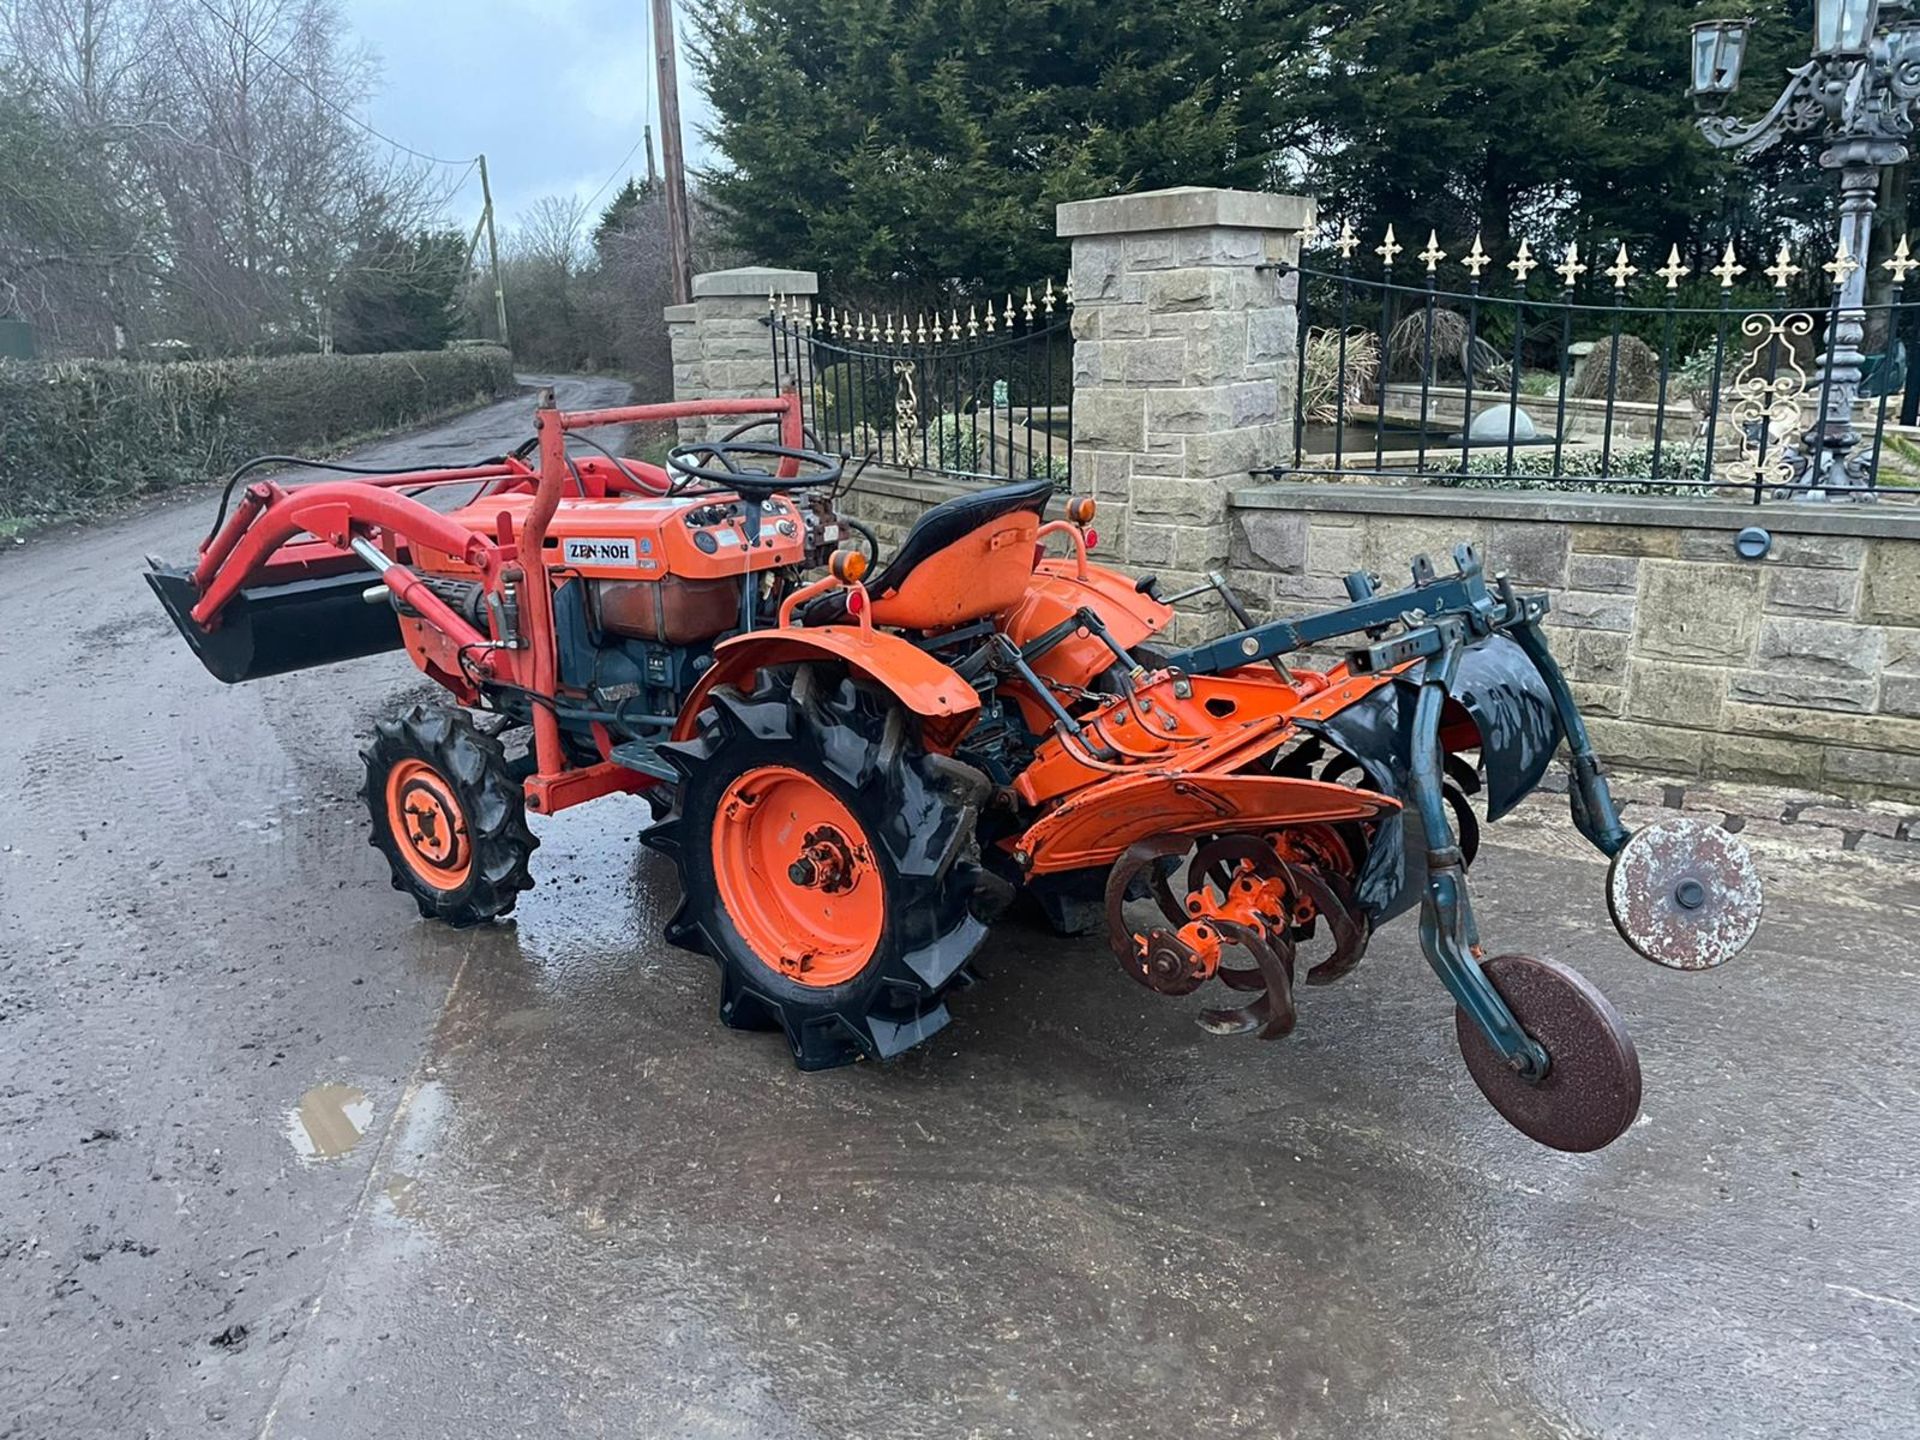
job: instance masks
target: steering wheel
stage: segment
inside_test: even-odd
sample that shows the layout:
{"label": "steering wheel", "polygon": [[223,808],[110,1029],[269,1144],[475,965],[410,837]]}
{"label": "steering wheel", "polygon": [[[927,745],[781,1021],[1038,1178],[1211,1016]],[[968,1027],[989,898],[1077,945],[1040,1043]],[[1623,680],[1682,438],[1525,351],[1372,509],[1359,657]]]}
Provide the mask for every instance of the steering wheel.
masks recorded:
{"label": "steering wheel", "polygon": [[[716,440],[676,446],[666,457],[667,466],[679,477],[675,488],[696,480],[736,491],[747,498],[762,499],[776,492],[825,488],[836,485],[843,475],[843,461],[822,452],[760,441]],[[772,473],[780,462],[794,462],[798,473],[787,477]]]}

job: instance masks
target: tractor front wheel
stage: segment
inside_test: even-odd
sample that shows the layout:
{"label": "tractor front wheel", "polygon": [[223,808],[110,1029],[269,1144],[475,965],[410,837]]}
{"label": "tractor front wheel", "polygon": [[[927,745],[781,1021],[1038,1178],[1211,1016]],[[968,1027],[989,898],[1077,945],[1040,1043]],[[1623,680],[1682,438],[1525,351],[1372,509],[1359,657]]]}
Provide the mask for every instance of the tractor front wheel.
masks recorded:
{"label": "tractor front wheel", "polygon": [[683,775],[673,815],[647,832],[645,842],[676,861],[683,901],[666,934],[670,942],[711,955],[721,968],[720,1018],[737,1029],[783,1029],[798,1067],[810,1070],[896,1054],[938,1032],[949,1020],[942,996],[959,983],[986,930],[972,909],[981,878],[975,827],[986,777],[925,750],[912,719],[882,691],[817,665],[761,671],[751,692],[722,685],[701,717],[698,737],[662,750]]}
{"label": "tractor front wheel", "polygon": [[480,732],[465,711],[438,705],[415,705],[402,715],[377,722],[373,743],[361,754],[367,768],[364,794],[372,819],[371,844],[388,858],[394,888],[413,896],[422,915],[464,928],[504,915],[513,909],[520,892],[533,886],[528,859],[538,843],[526,822],[522,787],[513,779],[500,742]]}

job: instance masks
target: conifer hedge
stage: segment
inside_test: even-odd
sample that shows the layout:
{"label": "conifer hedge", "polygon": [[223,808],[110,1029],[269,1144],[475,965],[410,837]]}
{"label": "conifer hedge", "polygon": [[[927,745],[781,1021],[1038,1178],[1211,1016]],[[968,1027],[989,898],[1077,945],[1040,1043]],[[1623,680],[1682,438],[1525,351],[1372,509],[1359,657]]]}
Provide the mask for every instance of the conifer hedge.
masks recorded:
{"label": "conifer hedge", "polygon": [[251,456],[268,452],[309,452],[412,424],[453,409],[511,394],[515,384],[509,352],[495,346],[471,346],[439,351],[155,363],[83,360],[34,365],[0,362],[0,530],[86,513],[119,499],[215,478]]}

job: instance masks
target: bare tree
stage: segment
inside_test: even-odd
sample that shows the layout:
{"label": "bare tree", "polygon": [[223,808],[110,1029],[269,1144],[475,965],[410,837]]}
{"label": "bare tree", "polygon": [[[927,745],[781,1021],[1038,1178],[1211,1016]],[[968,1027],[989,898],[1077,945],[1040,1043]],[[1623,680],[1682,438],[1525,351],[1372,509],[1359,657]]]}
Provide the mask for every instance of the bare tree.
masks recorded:
{"label": "bare tree", "polygon": [[547,267],[563,278],[571,277],[585,259],[586,205],[576,196],[546,196],[539,199],[520,219],[510,237],[510,250],[521,260]]}
{"label": "bare tree", "polygon": [[[58,129],[81,164],[59,187],[34,179],[31,194],[0,208],[0,297],[75,348],[115,348],[163,338],[218,352],[331,347],[335,311],[355,264],[381,264],[417,250],[365,243],[376,232],[409,232],[435,221],[457,176],[391,154],[350,118],[378,78],[370,55],[347,43],[337,0],[5,0],[0,11],[0,102],[13,101],[11,135]],[[6,199],[7,162],[0,157],[0,199]]]}

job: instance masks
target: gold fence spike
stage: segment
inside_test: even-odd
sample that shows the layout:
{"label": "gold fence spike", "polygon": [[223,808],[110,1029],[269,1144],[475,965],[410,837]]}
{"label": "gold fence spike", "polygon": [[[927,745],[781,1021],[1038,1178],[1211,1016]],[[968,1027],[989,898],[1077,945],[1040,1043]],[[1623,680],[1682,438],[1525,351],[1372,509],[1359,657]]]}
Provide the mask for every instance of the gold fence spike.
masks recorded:
{"label": "gold fence spike", "polygon": [[1562,262],[1553,268],[1562,276],[1565,288],[1570,291],[1575,287],[1578,277],[1590,268],[1579,260],[1577,242],[1568,242]]}
{"label": "gold fence spike", "polygon": [[1920,261],[1912,258],[1907,237],[1902,235],[1891,258],[1883,262],[1883,267],[1891,272],[1896,286],[1903,286],[1908,271],[1920,266]]}
{"label": "gold fence spike", "polygon": [[1539,262],[1535,259],[1527,241],[1523,239],[1513,260],[1507,263],[1507,267],[1515,276],[1516,284],[1523,286],[1531,270],[1539,267]]}
{"label": "gold fence spike", "polygon": [[1066,306],[1070,308],[1074,306],[1076,296],[1074,275],[1070,267],[1065,284],[1063,299]]}
{"label": "gold fence spike", "polygon": [[985,328],[988,334],[995,333],[997,322],[996,310],[989,301],[985,309]]}
{"label": "gold fence spike", "polygon": [[923,313],[918,319],[917,342],[923,345],[927,343],[928,339],[925,317]]}
{"label": "gold fence spike", "polygon": [[1381,256],[1385,266],[1389,268],[1393,265],[1394,257],[1403,251],[1404,247],[1396,241],[1393,224],[1388,223],[1383,244],[1375,248],[1375,253]]}
{"label": "gold fence spike", "polygon": [[1353,252],[1361,243],[1352,227],[1350,218],[1343,218],[1339,234],[1333,245],[1338,252],[1343,262],[1350,261]]}
{"label": "gold fence spike", "polygon": [[885,339],[886,343],[890,344],[894,343],[895,333],[894,317],[892,312],[888,312],[886,320]]}
{"label": "gold fence spike", "polygon": [[770,288],[768,295],[768,309],[770,315],[778,313],[778,303],[776,292]]}
{"label": "gold fence spike", "polygon": [[1677,244],[1671,247],[1668,262],[1654,273],[1665,281],[1665,286],[1670,292],[1677,291],[1680,280],[1690,273],[1689,268],[1681,262]]}
{"label": "gold fence spike", "polygon": [[976,303],[970,303],[967,325],[967,332],[970,339],[977,338],[979,331],[979,326],[977,318],[977,307]]}
{"label": "gold fence spike", "polygon": [[1746,268],[1737,262],[1733,245],[1730,239],[1726,245],[1724,255],[1720,264],[1707,272],[1719,277],[1722,290],[1731,290],[1738,275],[1746,273]]}
{"label": "gold fence spike", "polygon": [[961,336],[960,322],[956,305],[951,312],[949,326],[949,340],[957,341]]}
{"label": "gold fence spike", "polygon": [[1774,263],[1761,272],[1772,278],[1776,289],[1782,291],[1786,290],[1792,277],[1802,273],[1802,268],[1792,263],[1788,244],[1783,237]]}
{"label": "gold fence spike", "polygon": [[1050,276],[1046,280],[1042,301],[1043,310],[1049,317],[1053,313],[1055,302],[1055,296]]}
{"label": "gold fence spike", "polygon": [[1479,281],[1482,270],[1492,263],[1491,257],[1484,251],[1480,234],[1476,233],[1469,252],[1463,259],[1463,264],[1469,271],[1472,278],[1475,282]]}
{"label": "gold fence spike", "polygon": [[1011,292],[1008,292],[1006,299],[1006,306],[1004,314],[1004,319],[1007,329],[1011,332],[1015,326],[1016,320]]}
{"label": "gold fence spike", "polygon": [[1426,265],[1427,273],[1431,276],[1436,272],[1438,263],[1446,258],[1446,253],[1439,248],[1437,240],[1437,231],[1430,231],[1430,237],[1425,248],[1418,256]]}
{"label": "gold fence spike", "polygon": [[1844,286],[1854,273],[1861,268],[1859,264],[1850,254],[1844,237],[1842,237],[1834,258],[1820,267],[1828,274],[1836,288]]}
{"label": "gold fence spike", "polygon": [[1639,269],[1631,264],[1625,244],[1621,242],[1614,262],[1602,272],[1613,278],[1615,291],[1624,292],[1630,279],[1639,273]]}
{"label": "gold fence spike", "polygon": [[1026,298],[1022,308],[1027,324],[1031,327],[1036,309],[1032,287],[1029,285],[1026,290]]}

